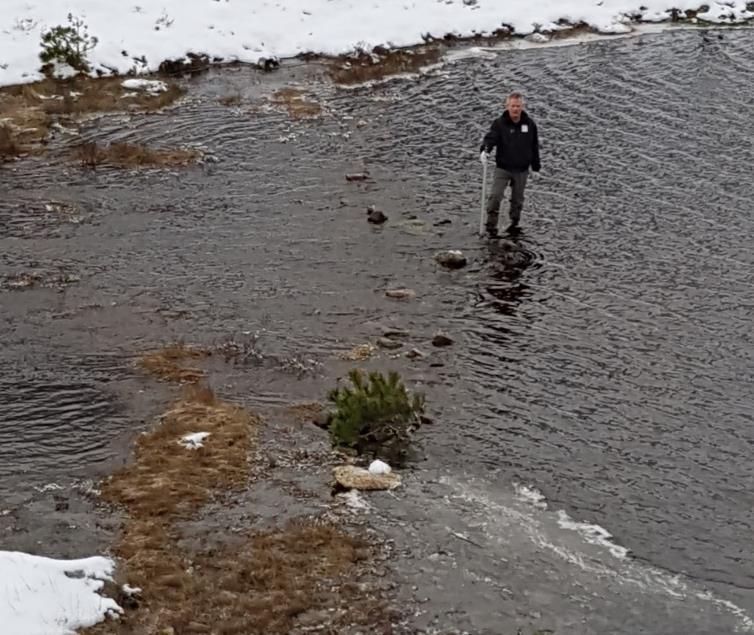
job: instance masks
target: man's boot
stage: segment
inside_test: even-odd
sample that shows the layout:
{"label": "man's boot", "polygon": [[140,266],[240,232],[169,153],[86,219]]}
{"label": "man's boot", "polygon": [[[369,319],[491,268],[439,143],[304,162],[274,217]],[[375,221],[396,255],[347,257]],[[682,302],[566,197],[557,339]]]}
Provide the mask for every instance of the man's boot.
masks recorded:
{"label": "man's boot", "polygon": [[490,238],[494,238],[498,237],[498,212],[487,212],[486,229],[487,234]]}
{"label": "man's boot", "polygon": [[509,214],[510,218],[510,224],[506,231],[512,232],[517,230],[519,225],[520,217],[520,211],[518,210],[511,209]]}

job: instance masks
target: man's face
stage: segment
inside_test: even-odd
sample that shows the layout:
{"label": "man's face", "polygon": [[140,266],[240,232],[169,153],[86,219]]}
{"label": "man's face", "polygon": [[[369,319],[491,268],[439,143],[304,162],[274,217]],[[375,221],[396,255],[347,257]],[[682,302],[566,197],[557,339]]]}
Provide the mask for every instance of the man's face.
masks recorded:
{"label": "man's face", "polygon": [[506,100],[506,109],[508,112],[511,119],[516,122],[520,119],[521,113],[523,109],[524,104],[522,99],[512,99],[510,98]]}

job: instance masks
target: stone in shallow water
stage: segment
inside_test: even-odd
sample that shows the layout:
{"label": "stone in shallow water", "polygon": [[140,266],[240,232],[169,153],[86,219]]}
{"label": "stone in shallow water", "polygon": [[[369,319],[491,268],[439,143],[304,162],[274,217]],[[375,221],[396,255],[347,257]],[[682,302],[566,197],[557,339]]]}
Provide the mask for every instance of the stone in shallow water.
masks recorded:
{"label": "stone in shallow water", "polygon": [[382,337],[377,340],[378,346],[382,348],[392,350],[396,349],[401,348],[403,344],[399,341],[388,337]]}
{"label": "stone in shallow water", "polygon": [[388,289],[385,293],[386,296],[391,298],[398,299],[411,299],[416,297],[416,293],[412,290],[407,288],[397,288],[395,289]]}
{"label": "stone in shallow water", "polygon": [[434,335],[432,342],[433,346],[439,347],[448,346],[453,344],[454,340],[450,337],[443,333],[439,332]]}
{"label": "stone in shallow water", "polygon": [[375,224],[381,224],[387,221],[387,217],[382,211],[378,210],[373,206],[369,206],[367,209],[367,218],[368,222]]}
{"label": "stone in shallow water", "polygon": [[447,251],[440,252],[435,255],[435,260],[441,265],[448,268],[457,269],[466,266],[467,260],[464,254],[458,250],[449,250]]}

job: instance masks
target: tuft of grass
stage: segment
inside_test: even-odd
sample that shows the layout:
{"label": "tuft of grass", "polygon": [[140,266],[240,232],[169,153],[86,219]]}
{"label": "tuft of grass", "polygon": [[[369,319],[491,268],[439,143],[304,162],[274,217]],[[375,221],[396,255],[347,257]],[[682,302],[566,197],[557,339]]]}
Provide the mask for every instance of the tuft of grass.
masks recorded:
{"label": "tuft of grass", "polygon": [[[136,440],[135,462],[116,473],[101,487],[104,500],[122,505],[135,519],[171,519],[177,516],[185,516],[206,502],[212,491],[217,489],[230,490],[244,487],[248,477],[250,455],[254,433],[259,422],[257,418],[236,406],[217,401],[207,387],[193,393],[162,416],[161,421],[152,431]],[[198,432],[209,432],[201,448],[191,450],[184,447],[179,443],[182,436]]]}
{"label": "tuft of grass", "polygon": [[330,63],[329,74],[332,80],[337,84],[350,85],[380,80],[395,75],[407,73],[415,73],[424,67],[437,63],[443,55],[442,47],[436,46],[424,46],[412,49],[387,49],[383,47],[377,47],[372,51],[360,49],[351,54],[336,58]]}
{"label": "tuft of grass", "polygon": [[273,104],[280,106],[286,109],[291,117],[295,119],[313,118],[322,115],[322,108],[320,104],[307,98],[304,93],[300,89],[288,87],[277,90],[270,98]]}
{"label": "tuft of grass", "polygon": [[332,390],[327,397],[335,406],[330,426],[330,435],[333,446],[353,448],[361,454],[378,454],[401,464],[408,455],[411,429],[420,422],[419,418],[424,409],[424,397],[419,394],[411,395],[397,372],[390,372],[387,377],[377,371],[365,375],[361,370],[353,370],[348,374],[353,387],[343,387]]}
{"label": "tuft of grass", "polygon": [[9,125],[3,123],[0,127],[0,160],[17,156],[21,153],[21,149],[12,130]]}
{"label": "tuft of grass", "polygon": [[101,146],[93,142],[87,142],[80,145],[75,152],[75,157],[83,164],[90,167],[95,167],[102,164],[123,167],[155,166],[166,167],[184,166],[198,160],[202,154],[198,151],[193,149],[152,149],[145,146],[123,142],[112,143],[105,146]]}
{"label": "tuft of grass", "polygon": [[[113,77],[103,78],[91,78],[84,75],[64,80],[49,78],[35,83],[0,87],[0,127],[7,127],[14,143],[11,156],[40,150],[52,124],[58,119],[72,119],[85,114],[99,112],[114,112],[122,110],[150,112],[166,107],[185,93],[174,83],[168,83],[168,90],[158,94],[145,92],[131,93],[122,87],[122,78]],[[0,158],[4,154],[0,147]]]}
{"label": "tuft of grass", "polygon": [[240,94],[233,94],[219,97],[217,101],[222,105],[228,107],[240,106],[244,102]]}
{"label": "tuft of grass", "polygon": [[175,344],[143,356],[137,363],[144,370],[159,380],[180,383],[196,383],[205,376],[202,370],[184,365],[187,360],[196,360],[208,357],[211,353],[203,349],[187,347],[182,344]]}

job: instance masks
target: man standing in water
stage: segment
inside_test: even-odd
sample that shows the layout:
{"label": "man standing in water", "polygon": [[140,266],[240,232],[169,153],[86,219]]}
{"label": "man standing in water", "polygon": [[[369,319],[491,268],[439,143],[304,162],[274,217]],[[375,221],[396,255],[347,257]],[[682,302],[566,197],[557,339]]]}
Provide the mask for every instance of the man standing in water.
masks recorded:
{"label": "man standing in water", "polygon": [[511,185],[510,213],[510,224],[508,231],[515,230],[519,223],[524,201],[524,193],[530,169],[538,173],[540,169],[539,145],[537,126],[533,120],[524,110],[524,99],[520,92],[512,92],[507,97],[503,114],[494,120],[482,143],[480,159],[485,166],[491,149],[496,146],[496,167],[491,191],[486,204],[487,220],[486,226],[489,237],[497,237],[497,231],[499,208],[507,186]]}

